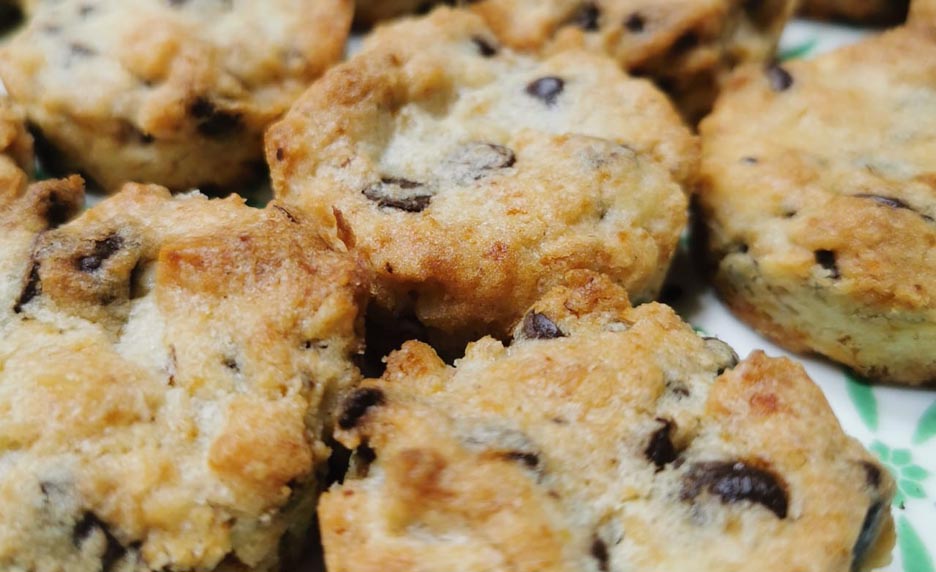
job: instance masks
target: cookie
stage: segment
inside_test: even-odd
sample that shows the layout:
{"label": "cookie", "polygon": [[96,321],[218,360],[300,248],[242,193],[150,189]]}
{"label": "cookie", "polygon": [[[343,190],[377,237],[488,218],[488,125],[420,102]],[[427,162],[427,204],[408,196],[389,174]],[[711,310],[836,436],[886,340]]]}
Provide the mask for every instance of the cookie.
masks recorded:
{"label": "cookie", "polygon": [[936,26],[936,0],[913,0],[910,7],[910,23],[914,25]]}
{"label": "cookie", "polygon": [[[7,100],[0,96],[0,197],[18,195],[25,187],[28,177],[32,173],[34,164],[33,149],[33,139],[26,129],[23,120],[22,114]],[[0,206],[4,200],[0,198]]]}
{"label": "cookie", "polygon": [[898,24],[906,19],[910,0],[803,0],[800,10],[804,16],[814,18],[836,20],[842,20],[854,23],[879,25]]}
{"label": "cookie", "polygon": [[326,74],[266,135],[275,195],[317,219],[361,255],[376,278],[373,293],[378,309],[397,317],[415,317],[440,342],[461,349],[466,341],[487,334],[503,336],[530,303],[568,269],[585,268],[605,272],[641,301],[656,296],[686,219],[686,189],[696,171],[696,142],[665,98],[647,81],[628,78],[607,57],[572,50],[541,61],[514,54],[499,44],[477,16],[441,7],[429,16],[380,28],[367,42],[362,53]]}
{"label": "cookie", "polygon": [[14,100],[22,104],[41,137],[50,159],[64,172],[80,171],[111,192],[128,180],[165,185],[175,191],[195,188],[227,188],[244,186],[262,170],[262,131],[282,114],[311,81],[342,56],[353,7],[350,0],[196,0],[169,2],[162,0],[63,0],[37,4],[26,26],[0,51],[0,75]]}
{"label": "cookie", "polygon": [[709,110],[724,76],[739,63],[765,61],[773,56],[780,34],[796,3],[790,0],[768,0],[755,2],[736,0],[483,0],[472,4],[472,9],[483,16],[507,45],[526,50],[555,50],[573,46],[584,46],[610,54],[627,70],[635,74],[650,77],[671,94],[687,118],[695,122]]}
{"label": "cookie", "polygon": [[347,252],[330,248],[303,216],[274,203],[265,210],[249,209],[239,197],[210,201],[197,193],[173,197],[162,187],[131,185],[65,225],[49,205],[81,206],[81,180],[77,178],[34,184],[0,219],[3,243],[0,260],[8,259],[10,228],[33,237],[16,270],[4,265],[0,289],[0,478],[0,570],[59,571],[277,570],[289,546],[304,540],[317,498],[336,401],[359,378],[350,358],[359,350],[359,308],[363,291],[360,267]]}
{"label": "cookie", "polygon": [[873,379],[914,385],[936,380],[936,204],[936,143],[929,134],[936,128],[936,33],[903,28],[809,61],[799,61],[767,68],[751,67],[736,76],[710,118],[702,123],[703,161],[699,200],[707,227],[716,285],[733,312],[763,333],[790,350],[818,352]]}
{"label": "cookie", "polygon": [[428,346],[412,341],[390,357],[387,373],[380,380],[368,380],[344,401],[335,436],[355,453],[345,481],[322,496],[319,512],[327,569],[334,572],[435,570],[486,571],[714,571],[735,570],[845,572],[870,569],[886,560],[894,540],[889,505],[895,486],[890,476],[860,444],[844,434],[821,392],[799,365],[756,352],[740,363],[728,344],[698,335],[666,306],[653,303],[630,308],[623,292],[603,279],[579,274],[535,304],[517,327],[510,347],[488,337],[472,344],[455,367],[447,367]]}

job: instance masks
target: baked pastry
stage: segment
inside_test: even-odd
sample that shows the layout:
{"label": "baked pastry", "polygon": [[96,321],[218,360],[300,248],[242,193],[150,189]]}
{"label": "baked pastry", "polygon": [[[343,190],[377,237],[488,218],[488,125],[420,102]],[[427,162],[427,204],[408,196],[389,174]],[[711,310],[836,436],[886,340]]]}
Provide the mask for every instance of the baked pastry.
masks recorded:
{"label": "baked pastry", "polygon": [[652,78],[672,96],[688,120],[697,121],[710,109],[721,83],[728,72],[740,63],[766,61],[773,56],[780,34],[794,8],[794,0],[764,0],[754,2],[743,0],[483,0],[471,4],[473,10],[482,15],[507,45],[526,50],[555,50],[573,46],[584,46],[608,53],[631,73]]}
{"label": "baked pastry", "polygon": [[262,134],[267,125],[281,115],[308,84],[342,56],[353,8],[350,0],[239,0],[233,3],[214,0],[64,0],[38,3],[27,24],[0,51],[0,74],[13,99],[22,104],[59,170],[82,172],[111,192],[128,180],[161,184],[176,190],[240,187],[262,170]]}
{"label": "baked pastry", "polygon": [[397,317],[416,317],[438,344],[462,350],[466,341],[487,334],[503,336],[531,302],[568,269],[585,268],[606,272],[639,300],[653,299],[661,284],[686,219],[686,189],[695,172],[696,142],[663,95],[648,82],[627,78],[609,58],[573,50],[539,62],[502,48],[476,15],[441,7],[427,17],[382,27],[367,41],[362,53],[334,69],[310,88],[285,117],[268,131],[266,145],[276,196],[314,217],[359,253],[376,277],[374,296],[379,310]]}
{"label": "baked pastry", "polygon": [[756,352],[739,364],[731,348],[716,339],[700,337],[668,307],[653,303],[630,309],[624,293],[603,279],[579,275],[535,304],[518,326],[509,348],[489,337],[472,344],[455,368],[446,366],[426,345],[411,341],[391,357],[383,379],[368,380],[348,397],[338,418],[336,437],[355,452],[348,476],[322,496],[319,511],[327,568],[330,572],[477,571],[717,571],[732,570],[842,572],[869,570],[887,559],[894,540],[889,505],[895,487],[890,476],[858,442],[844,435],[820,390],[797,364]]}
{"label": "baked pastry", "polygon": [[359,377],[350,360],[359,349],[359,308],[363,291],[360,268],[346,252],[330,248],[302,216],[274,203],[265,210],[249,209],[239,197],[211,201],[194,193],[172,198],[166,188],[132,185],[63,226],[46,206],[80,206],[81,180],[36,183],[0,219],[1,260],[8,259],[10,230],[34,235],[17,269],[5,264],[0,283],[0,518],[0,569],[45,572],[208,570],[277,570],[285,550],[304,537],[317,500],[320,473],[330,451],[323,441],[333,422],[334,403]]}
{"label": "baked pastry", "polygon": [[[34,167],[33,146],[33,139],[26,129],[23,120],[22,114],[7,100],[0,95],[0,197],[5,196],[12,197],[18,195],[25,187]],[[4,199],[0,198],[0,207]]]}
{"label": "baked pastry", "polygon": [[936,141],[929,135],[936,127],[936,32],[903,28],[811,60],[764,68],[752,67],[736,75],[712,115],[701,126],[704,150],[699,200],[707,226],[716,286],[734,313],[791,351],[814,351],[848,365],[867,377],[897,383],[918,384],[936,380],[936,209]]}
{"label": "baked pastry", "polygon": [[902,23],[906,18],[910,0],[802,0],[801,13],[808,17],[827,19],[843,20],[856,23],[882,25]]}

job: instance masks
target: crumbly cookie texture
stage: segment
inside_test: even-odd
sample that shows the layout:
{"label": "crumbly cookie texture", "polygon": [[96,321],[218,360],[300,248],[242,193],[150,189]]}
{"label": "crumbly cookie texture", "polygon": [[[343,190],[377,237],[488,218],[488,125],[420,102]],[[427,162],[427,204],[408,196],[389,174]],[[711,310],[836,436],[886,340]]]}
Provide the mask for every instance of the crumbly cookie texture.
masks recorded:
{"label": "crumbly cookie texture", "polygon": [[874,379],[915,385],[936,380],[936,204],[936,143],[930,135],[936,126],[936,31],[901,29],[810,61],[791,62],[783,67],[751,68],[737,75],[711,117],[700,126],[704,141],[700,202],[707,226],[716,284],[733,311],[762,332],[791,350],[819,352]]}
{"label": "crumbly cookie texture", "polygon": [[638,75],[650,77],[671,94],[686,117],[693,121],[700,119],[710,108],[727,73],[740,63],[765,61],[772,57],[781,32],[796,4],[791,0],[767,0],[755,2],[740,0],[482,0],[471,4],[472,9],[483,16],[507,45],[526,50],[558,50],[573,46],[583,46],[610,54],[627,70]]}
{"label": "crumbly cookie texture", "polygon": [[24,190],[34,166],[33,147],[33,139],[25,128],[23,116],[8,100],[0,96],[0,206],[3,206],[4,197],[11,197],[16,196]]}
{"label": "crumbly cookie texture", "polygon": [[813,18],[843,20],[856,23],[884,25],[889,24],[898,24],[906,19],[910,0],[803,0],[800,9],[803,15]]}
{"label": "crumbly cookie texture", "polygon": [[858,442],[844,434],[821,392],[799,365],[756,352],[740,363],[731,348],[717,339],[700,337],[667,307],[653,303],[630,308],[624,292],[604,279],[580,273],[536,302],[517,327],[510,347],[488,337],[472,344],[453,368],[445,365],[428,346],[412,341],[390,357],[387,372],[380,380],[368,380],[345,400],[335,436],[354,452],[348,476],[323,496],[318,510],[328,571],[370,571],[610,571],[735,570],[846,572],[871,569],[886,560],[894,540],[889,505],[895,487],[890,476]]}
{"label": "crumbly cookie texture", "polygon": [[[212,201],[193,193],[172,198],[164,187],[132,185],[67,224],[56,226],[81,206],[81,179],[37,183],[0,215],[0,437],[0,569],[21,572],[62,572],[202,570],[277,570],[291,539],[303,539],[317,499],[321,469],[330,452],[323,439],[333,424],[334,403],[359,377],[350,360],[359,349],[359,311],[363,290],[360,267],[347,253],[330,248],[302,216],[274,203],[265,210],[250,209],[237,197]],[[9,264],[13,248],[21,252],[16,264]]]}
{"label": "crumbly cookie texture", "polygon": [[181,2],[158,0],[63,0],[38,4],[26,25],[0,52],[0,75],[14,100],[23,105],[32,124],[40,131],[49,156],[63,171],[82,171],[108,190],[116,190],[126,181],[158,183],[179,191],[199,187],[236,187],[246,183],[262,169],[262,131],[283,113],[308,84],[341,57],[353,9],[351,0],[190,0]]}
{"label": "crumbly cookie texture", "polygon": [[533,300],[568,269],[587,268],[606,272],[638,299],[648,299],[657,294],[686,218],[686,188],[696,172],[697,143],[664,96],[647,81],[627,78],[609,58],[573,50],[538,62],[502,48],[476,15],[442,8],[427,17],[380,28],[366,43],[363,53],[325,75],[267,135],[267,150],[276,196],[317,217],[364,258],[376,277],[375,297],[380,307],[397,316],[413,316],[441,336],[453,336],[457,346],[488,333],[502,336]]}

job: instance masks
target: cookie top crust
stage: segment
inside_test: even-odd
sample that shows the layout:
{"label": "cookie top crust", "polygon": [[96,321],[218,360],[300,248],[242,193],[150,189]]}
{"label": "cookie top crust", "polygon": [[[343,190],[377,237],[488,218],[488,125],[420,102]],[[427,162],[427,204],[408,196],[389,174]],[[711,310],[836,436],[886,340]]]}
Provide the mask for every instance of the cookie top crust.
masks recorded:
{"label": "cookie top crust", "polygon": [[471,9],[483,16],[505,43],[520,50],[554,52],[571,46],[584,47],[608,54],[631,73],[651,78],[672,95],[687,118],[695,122],[709,110],[724,75],[740,63],[765,61],[772,56],[783,28],[792,14],[795,2],[788,0],[771,0],[755,2],[736,0],[483,0],[471,4]]}
{"label": "cookie top crust", "polygon": [[482,570],[618,571],[719,570],[747,567],[759,570],[849,571],[869,569],[886,559],[893,541],[889,502],[895,487],[889,475],[858,442],[845,436],[817,385],[795,363],[756,352],[742,362],[725,343],[698,335],[667,307],[653,303],[631,308],[623,291],[603,279],[582,272],[535,303],[517,327],[510,347],[487,337],[472,345],[454,367],[447,366],[425,345],[412,341],[390,357],[387,372],[378,380],[368,380],[344,402],[335,436],[354,452],[348,477],[325,494],[318,510],[329,571]]}
{"label": "cookie top crust", "polygon": [[[216,155],[228,151],[228,172],[243,172],[240,162],[260,162],[262,129],[284,112],[305,87],[342,56],[353,8],[351,0],[65,0],[35,5],[27,25],[0,51],[0,73],[13,99],[23,104],[31,120],[58,150],[69,167],[79,168],[111,191],[133,177],[144,182],[159,182],[180,191],[210,179],[187,155],[198,154],[205,163],[212,163]],[[120,162],[106,156],[106,151],[119,155]]]}
{"label": "cookie top crust", "polygon": [[[809,61],[790,62],[782,67],[750,68],[736,76],[714,113],[701,126],[704,142],[701,201],[723,229],[722,243],[745,244],[762,267],[816,282],[859,299],[865,306],[880,311],[923,312],[929,321],[936,320],[936,172],[933,162],[936,141],[930,136],[936,125],[936,34],[903,28]],[[920,55],[911,59],[900,56],[909,53]]]}
{"label": "cookie top crust", "polygon": [[[304,532],[313,511],[323,464],[330,451],[323,441],[333,422],[333,402],[359,378],[350,358],[360,350],[360,314],[364,289],[361,267],[348,253],[330,248],[302,216],[274,203],[265,210],[249,209],[238,196],[214,201],[193,193],[172,198],[164,187],[132,185],[65,224],[47,205],[81,206],[81,180],[75,179],[34,184],[0,219],[4,244],[0,258],[0,412],[0,568],[44,571],[279,569],[281,538]],[[8,236],[32,235],[9,248]],[[9,264],[14,249],[22,256],[18,264]]]}
{"label": "cookie top crust", "polygon": [[648,299],[656,294],[685,221],[688,189],[696,171],[697,143],[664,96],[647,81],[629,78],[607,57],[573,50],[541,61],[518,55],[501,46],[476,15],[440,8],[429,16],[379,28],[365,44],[362,53],[327,73],[266,136],[266,144],[276,196],[315,216],[361,254],[377,278],[375,297],[398,315],[411,312],[427,326],[470,339],[488,333],[504,335],[542,288],[571,268],[593,268],[608,272],[637,298]]}

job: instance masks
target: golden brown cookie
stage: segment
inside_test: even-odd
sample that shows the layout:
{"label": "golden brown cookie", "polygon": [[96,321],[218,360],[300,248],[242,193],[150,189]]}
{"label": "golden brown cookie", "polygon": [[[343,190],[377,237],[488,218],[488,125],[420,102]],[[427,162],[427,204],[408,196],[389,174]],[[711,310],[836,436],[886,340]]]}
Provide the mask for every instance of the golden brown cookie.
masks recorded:
{"label": "golden brown cookie", "polygon": [[182,2],[159,0],[63,0],[36,5],[27,24],[0,51],[0,75],[14,100],[22,104],[31,123],[38,129],[54,161],[64,172],[82,171],[111,192],[128,180],[166,185],[175,191],[199,187],[231,188],[247,184],[262,168],[262,135],[265,128],[283,113],[308,84],[342,56],[353,8],[350,0],[190,0]]}
{"label": "golden brown cookie", "polygon": [[391,356],[384,378],[367,381],[348,397],[338,418],[337,438],[355,453],[346,479],[323,495],[319,510],[327,567],[330,572],[493,571],[534,572],[644,572],[752,570],[767,572],[852,572],[872,569],[886,561],[894,540],[889,506],[895,483],[872,455],[843,432],[821,392],[799,365],[756,352],[739,364],[731,348],[716,339],[700,337],[668,307],[652,303],[631,309],[623,292],[603,278],[579,275],[535,304],[519,324],[509,348],[489,337],[472,344],[455,367],[446,366],[427,346],[413,341]]}
{"label": "golden brown cookie", "polygon": [[910,23],[914,25],[920,25],[936,27],[936,0],[913,0],[910,7]]}
{"label": "golden brown cookie", "polygon": [[640,300],[652,299],[659,289],[686,218],[686,191],[695,171],[696,142],[663,95],[648,82],[626,77],[610,58],[583,52],[570,51],[538,62],[501,47],[476,15],[442,8],[430,16],[383,27],[370,38],[361,54],[326,74],[267,135],[267,153],[277,197],[314,216],[362,256],[377,279],[373,294],[380,309],[398,317],[412,316],[455,347],[483,334],[504,335],[527,306],[568,269],[585,268],[605,272]]}
{"label": "golden brown cookie", "polygon": [[780,34],[796,3],[789,0],[586,0],[482,0],[471,4],[472,9],[483,16],[496,32],[508,45],[525,50],[557,50],[572,46],[583,46],[608,53],[625,69],[635,74],[651,78],[672,95],[685,116],[692,121],[697,121],[709,110],[727,73],[740,63],[765,61],[772,57]]}
{"label": "golden brown cookie", "polygon": [[[265,210],[249,209],[239,197],[211,201],[194,193],[172,198],[164,187],[132,185],[66,224],[61,224],[81,203],[81,180],[38,183],[0,217],[0,304],[0,569],[44,572],[208,570],[276,570],[291,547],[305,538],[330,450],[323,441],[333,422],[333,404],[359,377],[350,360],[361,344],[358,330],[362,287],[360,267],[346,252],[329,247],[303,216],[274,203]],[[52,203],[71,209],[61,217],[53,216]],[[8,264],[13,246],[21,253],[16,264]]]}
{"label": "golden brown cookie", "polygon": [[900,29],[809,61],[798,61],[765,69],[754,66],[735,76],[712,116],[701,125],[704,144],[700,202],[707,226],[717,288],[736,314],[788,349],[821,353],[877,380],[918,385],[936,380],[936,261],[936,142],[930,134],[936,129],[936,31]]}

